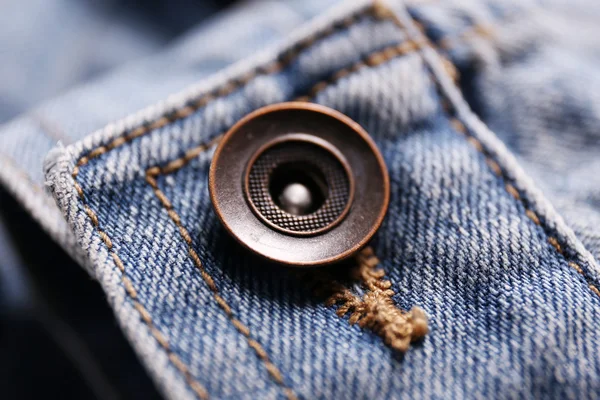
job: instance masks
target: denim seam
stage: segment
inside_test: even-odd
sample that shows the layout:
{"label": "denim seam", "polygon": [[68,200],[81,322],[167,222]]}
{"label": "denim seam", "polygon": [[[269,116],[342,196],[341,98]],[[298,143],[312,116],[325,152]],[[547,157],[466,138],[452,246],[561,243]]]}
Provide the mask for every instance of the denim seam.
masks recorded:
{"label": "denim seam", "polygon": [[[253,338],[250,329],[239,320],[235,316],[233,311],[225,299],[220,295],[219,290],[214,280],[204,267],[199,255],[193,247],[193,242],[190,233],[181,222],[181,218],[174,209],[171,202],[158,186],[156,179],[160,175],[160,171],[152,170],[148,170],[146,174],[146,182],[152,187],[153,191],[161,204],[167,212],[169,217],[177,227],[181,236],[187,245],[188,253],[195,266],[200,272],[202,279],[206,284],[212,293],[213,297],[216,302],[226,315],[228,319],[238,332],[242,334],[246,340],[249,347],[253,349],[260,361],[262,361],[270,376],[278,385],[282,387],[287,398],[291,400],[297,398],[292,389],[286,386],[281,372],[275,364],[271,362],[267,353],[259,342]],[[199,154],[209,148],[219,140],[214,139],[198,150]]]}
{"label": "denim seam", "polygon": [[[259,343],[252,338],[250,330],[240,321],[235,317],[230,307],[220,295],[217,287],[212,278],[206,271],[199,256],[192,246],[192,240],[187,229],[182,225],[180,217],[173,208],[171,202],[157,185],[156,178],[161,175],[173,173],[180,169],[197,156],[219,142],[223,135],[222,133],[205,143],[189,150],[179,158],[167,163],[163,167],[156,166],[148,168],[146,172],[146,181],[152,188],[159,201],[167,212],[171,220],[176,224],[182,237],[188,245],[188,252],[194,263],[200,272],[202,278],[209,287],[217,303],[224,311],[236,329],[246,337],[250,346],[264,364],[273,380],[278,384],[283,387],[288,398],[295,398],[293,391],[284,384],[281,372],[269,359],[268,355]],[[370,54],[360,61],[340,70],[332,75],[329,79],[318,82],[308,91],[309,95],[297,97],[295,101],[308,101],[330,85],[354,72],[366,67],[374,67],[399,56],[414,52],[423,44],[411,41],[407,41],[397,45],[390,46]],[[401,317],[408,319],[413,317]],[[392,342],[391,335],[389,341]]]}
{"label": "denim seam", "polygon": [[0,152],[0,183],[4,184],[8,192],[18,200],[25,210],[27,210],[35,220],[39,222],[52,239],[64,249],[70,257],[82,266],[90,275],[94,275],[90,262],[82,248],[76,242],[75,237],[72,231],[68,229],[62,214],[57,206],[55,201],[44,191],[44,187],[35,182],[27,172],[21,168],[13,158],[7,154]]}
{"label": "denim seam", "polygon": [[[507,174],[484,146],[482,142],[471,134],[467,125],[460,120],[450,99],[446,94],[434,71],[430,70],[432,79],[442,99],[442,106],[450,121],[457,132],[464,136],[469,143],[480,153],[484,156],[486,163],[495,175],[504,181],[506,191],[523,206],[526,216],[535,224],[541,227],[546,235],[549,243],[565,260],[570,267],[583,277],[589,288],[595,294],[600,297],[600,289],[593,283],[592,283],[578,263],[568,259],[564,249],[569,245],[566,243],[560,243],[559,239],[551,235],[549,228],[543,224],[535,211],[528,207],[522,194],[517,187],[509,182],[510,180]],[[432,48],[445,65],[451,65],[456,71],[456,67],[452,62],[441,55],[439,47],[431,43],[427,36],[423,34],[423,38],[427,43],[425,47]],[[390,9],[389,12],[394,22],[409,38],[413,36]],[[417,26],[418,24],[410,13],[407,14]]]}
{"label": "denim seam", "polygon": [[[108,144],[97,147],[87,154],[80,157],[72,171],[72,176],[75,188],[82,202],[84,210],[96,228],[100,237],[106,245],[116,265],[121,272],[123,284],[135,307],[155,338],[167,352],[170,360],[173,364],[185,377],[187,382],[200,398],[204,398],[208,396],[205,389],[193,378],[188,368],[170,348],[169,344],[164,337],[154,326],[150,315],[137,299],[137,294],[131,281],[125,276],[125,268],[119,257],[113,249],[112,241],[105,232],[101,230],[96,214],[85,202],[85,198],[83,190],[77,181],[79,169],[91,160],[103,154],[151,131],[188,116],[211,101],[229,94],[257,76],[265,74],[272,74],[278,72],[291,62],[298,53],[307,48],[318,39],[334,32],[338,29],[347,27],[357,20],[360,15],[373,13],[379,20],[391,17],[386,13],[382,14],[378,12],[380,8],[374,7],[352,17],[346,18],[337,28],[335,25],[321,33],[319,37],[312,37],[300,43],[296,48],[296,52],[291,51],[286,53],[276,61],[255,69],[252,73],[224,85],[219,89],[204,96],[170,113],[132,130],[127,134],[113,140]],[[401,45],[389,47],[381,51],[373,53],[362,62],[357,63],[333,75],[332,79],[320,82],[313,86],[309,93],[313,96],[335,81],[365,66],[374,66],[400,55],[419,48],[423,44],[412,41],[407,41]],[[180,168],[207,148],[205,144],[188,151],[183,157],[168,164],[163,172],[172,172]],[[249,338],[249,343],[263,360],[269,360],[264,351],[257,342]],[[274,365],[266,364],[270,374],[277,380],[278,370],[269,367]],[[201,264],[199,259],[189,252],[197,266]],[[228,306],[217,298],[220,306],[231,311]],[[244,327],[233,322],[237,329],[244,333]],[[176,221],[177,216],[167,210],[171,218]],[[185,228],[180,226],[182,235],[185,240]],[[162,199],[157,193],[160,201],[169,201],[163,195]],[[214,144],[221,136],[213,139],[209,144]],[[151,176],[153,171],[151,167],[147,176]],[[289,388],[288,397],[293,394]]]}
{"label": "denim seam", "polygon": [[101,239],[105,244],[113,261],[121,273],[121,280],[127,294],[131,299],[134,307],[148,328],[151,334],[167,353],[169,360],[184,376],[191,389],[202,399],[208,399],[208,395],[204,387],[193,378],[187,366],[171,349],[168,341],[154,325],[151,315],[142,304],[138,301],[137,292],[131,280],[127,277],[124,264],[116,252],[113,248],[112,240],[99,226],[98,218],[94,211],[84,202],[83,193],[79,185],[75,185],[76,189],[80,195],[83,207],[85,212],[91,221]]}
{"label": "denim seam", "polygon": [[[100,145],[78,159],[73,168],[71,174],[73,185],[79,197],[83,208],[108,250],[115,264],[121,273],[121,279],[127,294],[131,299],[136,310],[149,329],[152,335],[166,352],[170,361],[183,375],[187,383],[200,399],[209,398],[206,390],[192,375],[188,367],[171,349],[169,342],[154,325],[151,315],[137,299],[137,292],[132,282],[126,275],[124,264],[113,248],[112,240],[100,227],[97,215],[86,203],[83,189],[77,180],[80,169],[91,160],[127,143],[152,131],[168,124],[187,117],[213,100],[226,96],[258,76],[277,73],[290,64],[303,51],[307,49],[317,41],[328,37],[341,30],[346,29],[364,16],[372,15],[373,8],[367,8],[357,13],[302,41],[270,63],[257,68],[240,78],[235,79],[226,83],[219,88],[188,103],[174,111],[159,117],[151,122],[142,125],[130,131],[125,131],[123,136],[117,137],[106,145]],[[266,354],[256,341],[248,341],[259,356]],[[296,398],[291,390],[285,390],[289,398]],[[268,367],[269,373],[276,376],[278,371]],[[234,323],[237,329],[243,333],[243,327]],[[227,304],[217,301],[221,307]]]}
{"label": "denim seam", "polygon": [[[308,91],[309,95],[298,96],[293,100],[305,102],[309,101],[329,86],[352,73],[356,72],[367,67],[375,67],[393,59],[397,57],[410,54],[416,51],[427,43],[424,41],[418,41],[408,40],[399,44],[389,46],[381,50],[376,51],[368,55],[363,59],[355,63],[332,74],[330,78],[320,81],[313,85]],[[207,149],[208,143],[215,144],[221,139],[225,132],[223,132],[203,143],[186,151],[184,155],[176,159],[166,163],[161,167],[156,166],[148,168],[147,172],[153,175],[159,173],[166,174],[174,172],[181,168],[190,161]]]}
{"label": "denim seam", "polygon": [[188,102],[180,108],[166,113],[133,129],[124,131],[121,136],[114,139],[105,145],[100,145],[78,159],[76,166],[80,167],[86,164],[92,159],[96,158],[107,152],[119,147],[154,130],[161,128],[171,123],[188,117],[209,103],[232,93],[236,90],[244,86],[250,81],[258,76],[271,75],[279,72],[290,64],[305,50],[309,48],[316,42],[332,35],[341,30],[346,29],[364,17],[373,16],[373,7],[368,7],[351,16],[333,24],[320,32],[305,39],[280,55],[277,59],[255,69],[240,77],[235,78],[223,84],[219,88]]}

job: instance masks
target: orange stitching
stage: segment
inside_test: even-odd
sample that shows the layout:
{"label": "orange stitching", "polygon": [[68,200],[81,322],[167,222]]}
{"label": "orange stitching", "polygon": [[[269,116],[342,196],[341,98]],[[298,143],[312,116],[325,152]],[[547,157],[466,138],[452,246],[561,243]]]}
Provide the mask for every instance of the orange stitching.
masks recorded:
{"label": "orange stitching", "polygon": [[518,191],[512,184],[508,183],[506,183],[505,186],[506,191],[513,196],[516,200],[520,200],[520,195]]}
{"label": "orange stitching", "polygon": [[568,262],[568,264],[578,272],[578,273],[583,275],[584,273],[580,266],[573,262]]}
{"label": "orange stitching", "polygon": [[77,166],[81,166],[87,164],[90,160],[148,133],[165,125],[186,117],[217,98],[225,96],[246,84],[250,80],[262,75],[270,75],[278,72],[295,60],[300,53],[310,47],[317,41],[325,38],[339,30],[346,29],[361,18],[373,14],[373,8],[367,8],[354,15],[315,35],[311,36],[300,42],[294,47],[287,52],[280,56],[278,60],[273,61],[264,66],[259,67],[239,79],[235,78],[216,89],[212,92],[204,95],[179,109],[168,114],[159,116],[155,120],[148,122],[141,126],[132,129],[129,133],[114,139],[106,145],[99,146],[86,155],[81,157],[77,162]]}
{"label": "orange stitching", "polygon": [[[477,150],[484,155],[486,162],[490,168],[495,174],[503,179],[505,175],[498,163],[492,159],[485,151],[480,141],[471,136],[467,136],[468,140],[473,146]],[[505,183],[505,190],[525,207],[527,207],[518,189],[513,185],[509,183]],[[548,242],[554,247],[557,252],[565,257],[564,250],[558,239],[546,233],[548,237]],[[525,215],[537,225],[541,226],[541,222],[537,214],[532,210],[528,208],[525,208]],[[456,129],[461,133],[468,134],[465,125],[455,117],[450,117],[451,124],[455,127],[462,126],[462,128]],[[573,268],[588,281],[583,271],[579,265],[569,260],[567,264]],[[600,297],[600,290],[593,284],[588,282],[588,286],[594,293]]]}
{"label": "orange stitching", "polygon": [[[164,349],[171,360],[173,354],[170,349],[168,342],[160,332],[155,327],[149,312],[145,308],[137,299],[137,294],[131,282],[126,276],[122,275],[122,279],[124,284],[124,288],[133,303],[134,307],[149,328],[152,335]],[[88,206],[84,204],[85,209],[87,214],[103,242],[104,242],[110,254],[121,273],[124,273],[124,264],[114,249],[109,237],[99,226],[97,215]],[[186,365],[182,363],[172,363],[184,376],[187,382],[194,392],[202,399],[208,399],[208,395],[205,389],[199,383],[195,381]]]}
{"label": "orange stitching", "polygon": [[126,276],[122,275],[121,279],[126,289],[131,295],[133,298],[137,298],[137,292],[134,287],[132,281],[128,278]]}
{"label": "orange stitching", "polygon": [[[77,181],[81,166],[85,165],[92,159],[147,133],[152,129],[188,116],[202,106],[215,99],[215,95],[210,93],[173,112],[172,116],[161,116],[156,120],[145,125],[135,128],[127,135],[116,138],[106,145],[100,145],[89,153],[80,157],[72,171],[73,184],[82,202],[85,202],[84,191]],[[368,58],[336,73],[329,80],[315,84],[311,90],[311,95],[316,95],[329,85],[366,66],[378,65],[395,57],[420,48],[427,42],[413,41],[407,41],[399,45],[392,46],[368,56]],[[312,37],[301,43],[295,51],[283,55],[278,62],[274,62],[266,67],[261,67],[237,80],[227,84],[228,90],[218,89],[217,94],[224,95],[230,93],[236,85],[241,86],[258,75],[274,73],[281,70],[285,64],[292,61],[291,54],[297,55],[304,49],[310,46],[314,41],[331,34],[337,29],[348,27],[362,15],[358,14],[353,17],[345,19],[342,24],[324,31],[321,36]],[[187,152],[184,157],[173,161],[161,168],[153,167],[147,170],[146,180],[153,188],[158,186],[154,178],[160,173],[171,173],[181,168],[194,158],[220,140],[221,134],[207,143],[196,147]],[[99,228],[97,216],[90,208],[86,206],[86,212],[95,226],[99,235],[106,245],[115,263],[121,272],[125,273],[124,265],[117,254],[112,249],[112,243],[107,235]],[[191,375],[188,369],[184,364],[173,364],[182,372],[191,388],[197,393],[200,398],[206,398],[208,395],[204,389]],[[172,208],[166,207],[169,216],[178,227],[185,241],[191,244],[191,239],[188,232],[181,224],[181,219]],[[154,333],[151,316],[139,302],[134,300],[134,306]],[[372,12],[374,16],[380,19],[389,18],[392,14],[376,7],[365,10],[365,14]],[[263,359],[269,372],[277,382],[283,384],[280,374],[275,373],[276,367],[266,358]],[[245,337],[249,337],[250,331],[238,319],[230,318],[233,324]],[[201,276],[211,290],[217,290],[214,282],[210,276],[201,268]],[[201,266],[201,260],[191,247],[189,252],[192,259],[197,266]],[[132,285],[125,285],[127,293],[134,299],[137,295]],[[230,316],[231,311],[229,307],[224,307],[219,295],[216,299],[225,312]],[[170,351],[168,343],[161,338],[159,342],[169,354],[175,354]],[[171,206],[164,195],[158,197],[161,204]],[[286,395],[290,398],[296,398],[291,389],[285,388]],[[297,100],[307,100],[308,96],[297,98]],[[259,356],[267,353],[257,352]],[[357,320],[355,315],[351,321]],[[157,337],[156,332],[152,335]]]}
{"label": "orange stitching", "polygon": [[[182,225],[181,220],[172,206],[170,201],[157,185],[156,178],[161,172],[155,168],[147,169],[147,177],[146,181],[151,185],[155,194],[179,230],[188,247],[188,252],[197,269],[201,272],[201,276],[211,291],[216,302],[229,318],[235,328],[245,337],[248,344],[255,352],[259,358],[264,364],[269,374],[277,384],[283,387],[287,397],[290,399],[296,399],[295,394],[284,383],[281,373],[278,369],[270,360],[267,354],[260,344],[252,338],[250,331],[242,322],[235,317],[230,307],[224,298],[219,294],[219,290],[211,277],[205,269],[198,255],[194,249],[192,239],[186,228]],[[204,149],[210,147],[205,144]],[[180,169],[184,164],[179,164]],[[175,218],[171,217],[174,215],[178,216]]]}
{"label": "orange stitching", "polygon": [[[328,87],[351,73],[356,72],[366,67],[372,67],[366,61],[370,59],[377,58],[379,62],[375,65],[379,65],[394,58],[414,52],[426,44],[422,41],[408,41],[398,45],[393,45],[370,54],[361,60],[350,66],[333,73],[329,79],[317,82],[309,90],[309,95],[296,96],[295,101],[309,101]],[[159,173],[166,174],[174,172],[186,165],[190,161],[197,157],[201,153],[219,142],[224,133],[220,133],[208,142],[199,145],[186,152],[184,156],[169,162],[165,165],[161,167],[156,166],[152,167],[147,170],[146,181],[152,185],[153,177]]]}
{"label": "orange stitching", "polygon": [[560,244],[556,238],[554,237],[549,236],[548,238],[548,242],[561,254],[563,254],[563,250]]}
{"label": "orange stitching", "polygon": [[[486,162],[492,171],[498,176],[506,181],[506,175],[498,163],[488,154],[479,140],[470,135],[465,125],[455,116],[453,116],[454,112],[453,107],[446,101],[446,96],[443,92],[435,74],[432,74],[433,80],[437,87],[440,95],[444,100],[443,107],[449,115],[450,121],[453,126],[462,125],[462,129],[457,129],[460,133],[464,133],[470,138],[469,142],[485,157]],[[557,238],[546,232],[547,228],[542,226],[548,238],[548,242],[555,248],[557,252],[563,256],[569,265],[585,279],[590,289],[600,297],[600,290],[593,284],[588,282],[588,278],[585,275],[583,270],[577,263],[567,260],[562,246]],[[539,216],[532,210],[527,208],[523,197],[516,187],[506,182],[505,187],[508,193],[521,203],[525,209],[525,214],[537,225],[541,225]],[[441,55],[438,48],[432,45],[427,36],[422,33],[423,38],[429,47],[433,48],[440,59],[445,60],[451,64],[451,62]],[[407,37],[411,37],[409,33],[397,18],[393,15],[392,19],[397,26],[406,33]],[[420,24],[413,19],[413,23]]]}
{"label": "orange stitching", "polygon": [[[243,323],[233,316],[232,310],[221,296],[211,276],[206,272],[198,255],[192,246],[192,240],[188,230],[181,224],[181,219],[164,193],[159,189],[156,179],[158,175],[171,173],[177,171],[204,151],[210,148],[220,140],[224,134],[220,134],[206,143],[198,146],[186,152],[184,156],[172,161],[161,167],[154,166],[147,169],[146,174],[146,181],[152,188],[159,201],[163,206],[171,219],[175,223],[188,246],[188,252],[194,263],[199,270],[203,279],[212,292],[215,300],[224,311],[236,329],[246,337],[249,345],[264,363],[267,370],[272,378],[283,387],[288,398],[295,398],[293,391],[284,385],[281,373],[269,359],[267,354],[258,342],[251,338],[249,329]],[[368,326],[380,333],[388,344],[395,348],[402,349],[405,338],[400,339],[399,328],[402,324],[395,328],[388,328],[386,324],[391,323],[397,323],[401,320],[410,321],[420,321],[425,318],[423,312],[405,313],[395,307],[392,302],[381,298],[378,303],[373,302],[363,303],[378,308],[383,307],[384,313],[365,312],[360,326]],[[316,83],[310,90],[311,96],[315,95],[340,79],[348,75],[349,71],[353,72],[368,66],[367,61],[377,59],[377,66],[383,62],[415,50],[420,47],[422,43],[412,42],[407,42],[401,45],[395,45],[369,55],[365,59],[335,73],[330,79]],[[391,295],[385,286],[390,287],[391,283],[381,283],[373,290],[377,290],[378,296],[384,294]],[[309,96],[302,96],[295,100],[309,99]],[[422,331],[418,327],[414,329],[415,335]],[[351,321],[358,322],[357,313]],[[388,321],[384,319],[393,316],[392,320]],[[393,307],[396,311],[392,312]],[[376,314],[377,318],[373,319]]]}
{"label": "orange stitching", "polygon": [[463,134],[466,134],[466,131],[464,125],[459,121],[455,119],[451,119],[450,122],[454,129],[459,132]]}
{"label": "orange stitching", "polygon": [[500,167],[497,162],[488,156],[484,154],[485,156],[485,160],[488,165],[490,168],[497,176],[502,177],[503,173]]}
{"label": "orange stitching", "polygon": [[[422,47],[426,42],[420,42],[408,41],[398,45],[393,45],[379,51],[367,55],[363,60],[359,61],[354,64],[335,73],[327,80],[320,81],[313,85],[309,91],[310,95],[298,96],[294,101],[309,101],[315,96],[328,87],[351,73],[372,65],[366,60],[378,58],[377,66],[396,57],[408,54]],[[146,171],[150,173],[145,179],[150,183],[149,179],[159,170],[165,174],[176,171],[184,166],[190,161],[195,158],[201,153],[219,142],[224,133],[221,133],[206,143],[197,146],[186,152],[185,156],[174,160],[162,167],[153,167]]]}
{"label": "orange stitching", "polygon": [[[209,93],[194,101],[192,105],[188,104],[175,111],[169,116],[164,115],[151,122],[133,129],[126,135],[115,138],[108,144],[99,146],[79,158],[71,173],[74,187],[84,206],[85,211],[111,255],[118,269],[124,274],[125,270],[124,264],[113,248],[112,242],[107,234],[100,229],[97,215],[85,202],[85,197],[83,189],[76,180],[81,167],[87,164],[90,160],[103,154],[151,131],[166,124],[188,116],[199,108],[215,98],[215,94]],[[256,77],[260,75],[276,73],[317,40],[324,38],[338,30],[347,28],[364,15],[370,14],[373,10],[368,8],[359,13],[348,18],[317,35],[300,42],[298,46],[282,56],[279,61],[275,61],[264,67],[260,67],[239,80],[229,82],[216,91],[217,95],[224,96]],[[133,286],[124,282],[124,288],[132,300],[134,307],[148,326],[152,334],[167,353],[172,363],[184,376],[191,389],[202,399],[208,398],[208,394],[202,385],[194,379],[186,365],[182,362],[174,362],[176,355],[171,351],[168,343],[154,326],[150,314],[137,300],[137,294]],[[163,172],[171,172],[180,168],[218,140],[220,136],[203,146],[199,146],[187,152],[184,157],[169,164],[164,168]],[[283,386],[287,397],[291,399],[297,398],[291,389],[284,386],[281,376],[277,369],[266,357],[266,353],[258,351],[269,372],[276,382]],[[216,297],[219,304],[230,317],[234,326],[248,339],[250,332],[241,322],[231,316],[231,308],[224,307],[224,301],[219,301],[220,296]],[[191,240],[187,231],[181,224],[180,218],[174,210],[168,208],[168,215],[179,228],[183,238],[190,244]],[[147,171],[146,180],[154,188],[156,184],[154,177],[161,169],[154,168]],[[210,276],[200,267],[202,278],[214,293],[216,286]],[[192,259],[197,266],[202,266],[199,257],[191,247],[189,252]],[[159,197],[161,202],[168,199]],[[169,201],[162,203],[170,206]]]}
{"label": "orange stitching", "polygon": [[536,225],[540,225],[541,223],[538,217],[535,213],[535,212],[530,209],[526,209],[525,213]]}
{"label": "orange stitching", "polygon": [[[217,98],[228,95],[234,90],[247,84],[250,80],[259,76],[277,73],[290,63],[304,50],[312,45],[315,41],[323,39],[341,29],[345,29],[362,17],[370,14],[379,20],[395,19],[393,13],[377,2],[370,8],[366,9],[352,17],[347,18],[334,26],[324,30],[318,35],[310,37],[299,43],[293,50],[281,56],[278,61],[273,61],[265,67],[259,67],[243,76],[226,83],[213,93],[209,93],[176,110],[172,110],[170,115],[163,115],[154,120],[133,129],[127,134],[114,139],[106,145],[101,145],[79,158],[76,164],[76,168],[87,164],[90,160],[148,133],[153,130],[186,117]],[[340,70],[330,79],[330,84],[359,69],[366,66],[376,66],[395,57],[423,47],[429,44],[428,40],[417,40],[407,40],[401,44],[392,46],[371,54],[368,58],[357,63],[351,67]],[[451,75],[456,77],[458,72],[452,63],[446,66]],[[318,82],[312,89],[314,95],[322,90],[318,85],[326,85],[326,82]],[[297,99],[297,101],[307,101],[308,97],[304,96]],[[197,147],[195,150],[202,151]]]}
{"label": "orange stitching", "polygon": [[480,152],[483,152],[484,150],[481,143],[478,140],[471,136],[467,136],[467,141]]}

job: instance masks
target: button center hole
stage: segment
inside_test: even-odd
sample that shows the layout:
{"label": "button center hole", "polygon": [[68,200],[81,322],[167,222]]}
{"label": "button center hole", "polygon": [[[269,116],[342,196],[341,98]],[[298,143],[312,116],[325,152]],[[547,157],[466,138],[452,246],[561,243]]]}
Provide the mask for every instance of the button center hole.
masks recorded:
{"label": "button center hole", "polygon": [[315,166],[308,163],[297,162],[293,163],[286,163],[278,166],[272,173],[269,184],[269,192],[275,204],[283,210],[291,214],[300,216],[310,214],[318,210],[326,202],[328,191],[328,186],[324,174]]}

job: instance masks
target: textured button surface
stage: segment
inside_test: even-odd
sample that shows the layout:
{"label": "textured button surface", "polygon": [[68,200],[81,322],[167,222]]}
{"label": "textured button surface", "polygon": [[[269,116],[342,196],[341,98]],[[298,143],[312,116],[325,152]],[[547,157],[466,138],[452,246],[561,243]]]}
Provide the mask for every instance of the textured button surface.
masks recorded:
{"label": "textured button surface", "polygon": [[297,266],[322,265],[339,261],[351,255],[365,245],[379,227],[385,215],[389,197],[389,182],[386,167],[379,152],[367,133],[356,123],[341,113],[323,106],[308,103],[292,102],[264,107],[244,117],[227,132],[216,150],[210,169],[209,184],[211,199],[216,212],[223,225],[242,245],[267,258],[282,263]]}

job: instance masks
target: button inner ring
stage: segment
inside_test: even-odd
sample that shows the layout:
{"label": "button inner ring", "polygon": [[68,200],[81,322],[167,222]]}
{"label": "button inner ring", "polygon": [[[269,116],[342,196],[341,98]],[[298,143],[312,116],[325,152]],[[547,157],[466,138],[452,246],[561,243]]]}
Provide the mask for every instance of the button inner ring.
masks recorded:
{"label": "button inner ring", "polygon": [[257,150],[248,163],[243,183],[246,199],[256,216],[265,224],[284,233],[295,236],[308,236],[322,233],[332,228],[344,219],[351,207],[354,194],[354,178],[350,166],[339,150],[325,140],[309,134],[293,133],[281,136],[267,143]]}

